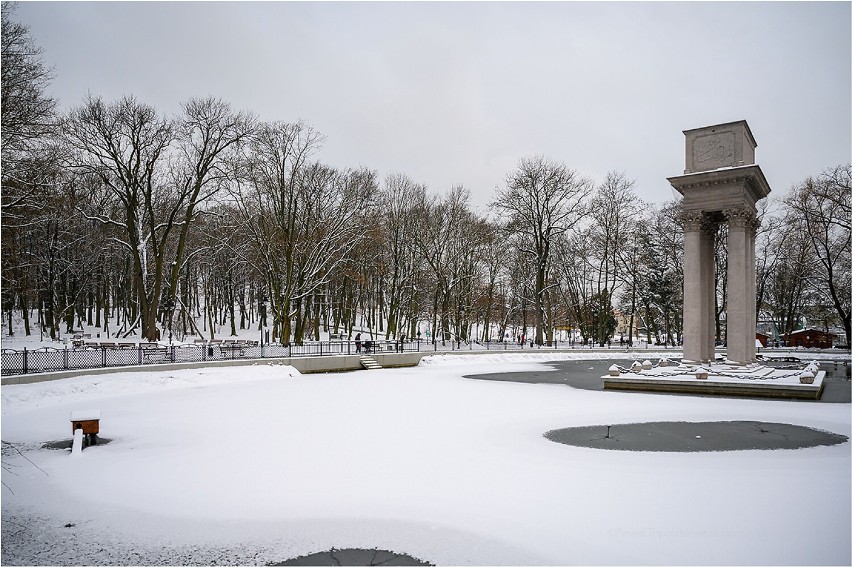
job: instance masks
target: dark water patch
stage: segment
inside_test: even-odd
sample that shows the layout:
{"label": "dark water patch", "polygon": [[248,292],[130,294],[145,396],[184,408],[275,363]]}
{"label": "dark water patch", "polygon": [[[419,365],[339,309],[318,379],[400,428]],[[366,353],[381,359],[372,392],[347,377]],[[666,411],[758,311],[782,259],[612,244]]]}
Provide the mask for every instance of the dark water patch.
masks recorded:
{"label": "dark water patch", "polygon": [[463,377],[471,379],[532,383],[561,384],[585,390],[603,390],[601,376],[607,373],[609,367],[614,363],[622,365],[628,365],[636,358],[627,358],[623,359],[597,360],[575,360],[546,362],[546,365],[555,369],[550,371],[546,370],[536,371],[496,373],[466,375]]}
{"label": "dark water patch", "polygon": [[812,428],[789,424],[748,421],[721,421],[717,422],[655,422],[586,426],[552,430],[544,434],[548,440],[568,445],[609,450],[664,452],[696,452],[794,449],[841,444],[849,441],[846,436]]}
{"label": "dark water patch", "polygon": [[[40,447],[44,449],[61,450],[71,450],[73,445],[73,438],[69,439],[45,442]],[[105,437],[97,437],[97,443],[86,445],[84,440],[84,447],[87,449],[91,447],[95,447],[108,444],[113,440]]]}
{"label": "dark water patch", "polygon": [[385,550],[373,549],[352,548],[338,549],[333,548],[330,550],[301,556],[280,562],[269,563],[266,565],[275,566],[297,565],[304,566],[338,566],[342,565],[363,566],[427,566],[432,564],[408,555]]}

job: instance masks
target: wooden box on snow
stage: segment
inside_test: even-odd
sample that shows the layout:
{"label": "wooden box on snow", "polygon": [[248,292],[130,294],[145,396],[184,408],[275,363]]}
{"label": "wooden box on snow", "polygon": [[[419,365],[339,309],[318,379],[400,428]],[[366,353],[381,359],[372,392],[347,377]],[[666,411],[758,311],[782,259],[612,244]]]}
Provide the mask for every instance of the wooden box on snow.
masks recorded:
{"label": "wooden box on snow", "polygon": [[82,428],[84,434],[86,435],[99,433],[99,428],[100,410],[78,410],[71,413],[72,433],[78,429]]}

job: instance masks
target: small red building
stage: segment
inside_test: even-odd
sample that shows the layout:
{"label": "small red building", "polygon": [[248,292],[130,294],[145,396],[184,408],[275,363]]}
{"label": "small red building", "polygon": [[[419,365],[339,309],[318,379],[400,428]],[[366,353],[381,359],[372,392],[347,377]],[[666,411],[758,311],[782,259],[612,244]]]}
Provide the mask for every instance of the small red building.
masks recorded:
{"label": "small red building", "polygon": [[784,335],[787,346],[809,348],[832,348],[836,335],[831,333],[814,329],[803,329]]}
{"label": "small red building", "polygon": [[767,347],[769,336],[765,334],[758,332],[756,332],[756,340],[760,342],[761,347]]}

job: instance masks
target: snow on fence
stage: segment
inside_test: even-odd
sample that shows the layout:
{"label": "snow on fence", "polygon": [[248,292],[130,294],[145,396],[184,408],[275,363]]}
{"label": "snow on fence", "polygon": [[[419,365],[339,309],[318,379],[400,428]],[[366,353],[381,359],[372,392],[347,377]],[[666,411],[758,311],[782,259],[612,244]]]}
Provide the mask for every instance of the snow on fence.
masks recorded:
{"label": "snow on fence", "polygon": [[[181,345],[137,344],[130,346],[108,345],[75,347],[59,349],[46,347],[34,350],[22,350],[4,349],[0,353],[0,375],[5,376],[67,370],[144,365],[153,364],[290,357],[303,356],[322,356],[356,354],[357,349],[354,341],[308,342],[288,345],[272,344],[259,345],[250,341],[209,341],[211,342]],[[421,342],[382,341],[371,341],[371,352],[420,352]]]}

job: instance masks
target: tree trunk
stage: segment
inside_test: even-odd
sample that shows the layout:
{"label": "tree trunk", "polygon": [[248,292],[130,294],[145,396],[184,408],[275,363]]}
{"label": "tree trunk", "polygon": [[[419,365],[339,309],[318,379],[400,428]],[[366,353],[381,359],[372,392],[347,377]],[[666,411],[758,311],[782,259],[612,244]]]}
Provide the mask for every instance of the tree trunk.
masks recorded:
{"label": "tree trunk", "polygon": [[534,306],[535,310],[535,342],[538,346],[543,344],[544,307],[544,299],[546,270],[545,265],[542,263],[538,265],[536,277],[535,302]]}

